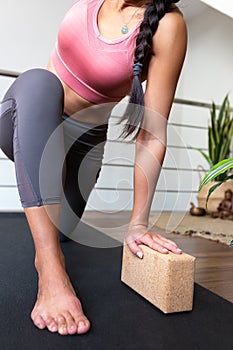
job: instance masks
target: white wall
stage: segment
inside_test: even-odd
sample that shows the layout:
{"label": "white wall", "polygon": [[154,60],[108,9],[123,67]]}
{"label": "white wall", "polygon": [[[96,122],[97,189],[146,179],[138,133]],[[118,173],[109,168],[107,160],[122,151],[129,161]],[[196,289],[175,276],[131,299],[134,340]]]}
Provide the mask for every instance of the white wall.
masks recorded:
{"label": "white wall", "polygon": [[232,38],[233,32],[233,19],[211,8],[204,7],[205,10],[189,20],[188,26],[189,30],[189,43],[188,52],[182,76],[182,88],[178,92],[179,96],[182,96],[188,99],[203,101],[210,101],[214,100],[219,104],[226,93],[230,92],[231,101],[233,102],[233,66],[232,62],[233,52]]}
{"label": "white wall", "polygon": [[[7,1],[1,0],[0,23],[0,69],[12,70],[22,72],[30,68],[46,66],[55,41],[58,27],[60,22],[66,11],[74,0],[64,0],[60,1],[54,0],[47,1],[45,0],[35,1],[23,0],[19,1],[15,0],[9,0]],[[0,96],[2,96],[7,87],[11,84],[12,79],[2,78],[0,84]]]}
{"label": "white wall", "polygon": [[[227,92],[231,92],[230,97],[233,102],[233,67],[232,63],[233,51],[232,41],[233,27],[233,20],[221,14],[197,0],[183,0],[181,4],[188,22],[189,40],[189,46],[186,60],[177,91],[176,97],[206,102],[216,101],[216,103],[220,103]],[[206,165],[201,156],[195,151],[186,149],[189,146],[207,148],[206,129],[210,112],[204,108],[184,106],[174,104],[171,114],[168,132],[168,149],[153,205],[153,209],[178,210],[188,210],[190,200],[195,200],[199,179],[196,169],[199,164]],[[0,14],[0,35],[1,45],[0,68],[10,70],[23,71],[32,67],[45,65],[53,46],[59,23],[69,5],[74,0],[59,1],[59,9],[56,0],[49,1],[41,0],[38,4],[27,0],[18,1],[14,0],[4,4],[4,10]],[[107,144],[104,162],[109,164],[103,167],[99,181],[97,185],[99,188],[108,187],[112,188],[119,187],[125,189],[120,191],[114,190],[94,190],[87,208],[99,210],[117,210],[130,209],[132,205],[132,177],[133,145],[119,144],[116,140],[114,128],[110,132],[109,136],[113,141]],[[15,183],[13,164],[0,155],[0,210],[21,210]],[[114,162],[123,162],[122,157],[127,157],[128,167],[116,167],[110,165]],[[8,79],[0,79],[0,97],[9,83]],[[199,126],[203,129],[188,127],[191,125]],[[56,11],[52,10],[56,7]]]}
{"label": "white wall", "polygon": [[1,0],[0,23],[0,40],[1,44],[0,67],[21,72],[31,67],[38,66],[45,66],[48,60],[49,55],[53,47],[54,42],[59,24],[65,12],[69,7],[73,0],[48,0],[33,1],[25,0],[11,0],[5,1]]}
{"label": "white wall", "polygon": [[203,2],[227,15],[233,18],[233,1],[231,0],[200,0]]}

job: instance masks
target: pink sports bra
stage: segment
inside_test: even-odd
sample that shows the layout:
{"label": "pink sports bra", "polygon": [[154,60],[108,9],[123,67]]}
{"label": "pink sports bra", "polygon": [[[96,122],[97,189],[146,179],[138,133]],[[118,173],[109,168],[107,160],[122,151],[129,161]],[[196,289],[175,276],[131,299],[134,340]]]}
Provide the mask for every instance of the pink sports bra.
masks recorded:
{"label": "pink sports bra", "polygon": [[104,0],[76,0],[64,18],[59,29],[57,42],[52,55],[52,59],[55,69],[62,80],[73,90],[79,95],[85,99],[95,104],[111,102],[118,102],[130,92],[132,82],[133,72],[132,67],[134,58],[135,42],[136,36],[139,30],[140,22],[136,28],[118,39],[110,40],[103,38],[98,30],[97,19],[98,12]]}

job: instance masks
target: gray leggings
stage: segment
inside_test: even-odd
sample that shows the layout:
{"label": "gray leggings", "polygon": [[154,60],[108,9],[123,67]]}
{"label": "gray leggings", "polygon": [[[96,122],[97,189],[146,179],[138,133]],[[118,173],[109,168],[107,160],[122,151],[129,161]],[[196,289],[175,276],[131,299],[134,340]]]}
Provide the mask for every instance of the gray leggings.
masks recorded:
{"label": "gray leggings", "polygon": [[7,157],[15,162],[17,184],[21,201],[23,208],[49,204],[62,203],[61,214],[61,226],[67,231],[66,222],[69,227],[70,216],[81,218],[89,195],[95,184],[101,167],[107,131],[107,125],[92,125],[78,121],[63,114],[64,93],[63,88],[58,78],[52,73],[43,69],[32,69],[20,75],[14,82],[7,92],[0,107],[0,147]]}

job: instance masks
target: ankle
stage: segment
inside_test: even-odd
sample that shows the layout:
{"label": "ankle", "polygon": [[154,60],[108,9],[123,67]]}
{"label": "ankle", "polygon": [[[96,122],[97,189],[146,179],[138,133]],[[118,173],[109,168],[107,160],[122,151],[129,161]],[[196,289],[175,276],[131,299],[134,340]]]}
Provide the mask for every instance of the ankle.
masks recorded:
{"label": "ankle", "polygon": [[43,273],[43,271],[55,270],[55,271],[60,269],[64,270],[65,268],[65,259],[61,249],[59,249],[54,251],[48,250],[41,250],[36,252],[35,259],[35,267],[38,273]]}

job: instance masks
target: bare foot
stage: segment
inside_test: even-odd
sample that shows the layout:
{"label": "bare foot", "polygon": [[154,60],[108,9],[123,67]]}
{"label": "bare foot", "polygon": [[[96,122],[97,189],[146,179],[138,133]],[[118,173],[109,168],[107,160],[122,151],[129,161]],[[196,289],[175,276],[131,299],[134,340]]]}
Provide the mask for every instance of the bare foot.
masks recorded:
{"label": "bare foot", "polygon": [[62,265],[56,262],[52,265],[50,260],[51,268],[47,266],[46,269],[38,269],[39,281],[39,288],[37,300],[31,314],[31,317],[34,323],[39,329],[43,329],[47,327],[48,330],[52,332],[57,332],[62,335],[72,335],[77,333],[80,334],[86,333],[90,328],[90,323],[83,312],[81,304],[75,293],[70,281]]}

